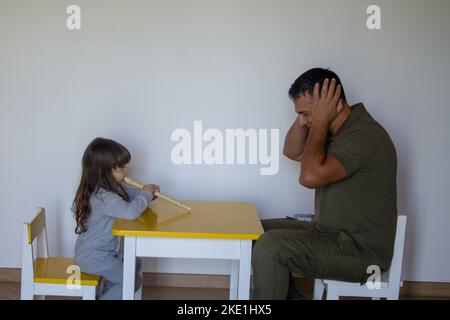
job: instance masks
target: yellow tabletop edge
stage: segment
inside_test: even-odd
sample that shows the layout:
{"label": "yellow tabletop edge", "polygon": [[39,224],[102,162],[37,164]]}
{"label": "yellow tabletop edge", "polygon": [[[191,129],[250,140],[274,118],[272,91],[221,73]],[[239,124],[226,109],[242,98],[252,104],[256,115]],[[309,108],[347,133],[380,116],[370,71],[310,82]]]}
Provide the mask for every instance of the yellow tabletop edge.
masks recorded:
{"label": "yellow tabletop edge", "polygon": [[[39,283],[59,284],[67,284],[67,280],[66,279],[54,278],[50,278],[34,277],[34,282]],[[92,285],[97,286],[100,281],[100,278],[96,279],[80,279],[79,282],[80,285]],[[77,284],[75,281],[72,283],[68,283],[71,284],[75,285]]]}

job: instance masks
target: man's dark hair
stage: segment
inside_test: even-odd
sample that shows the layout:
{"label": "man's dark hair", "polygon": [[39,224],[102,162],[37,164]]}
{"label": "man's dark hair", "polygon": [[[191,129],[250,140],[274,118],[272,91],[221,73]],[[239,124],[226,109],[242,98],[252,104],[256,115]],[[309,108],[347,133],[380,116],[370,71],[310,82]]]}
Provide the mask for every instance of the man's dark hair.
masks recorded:
{"label": "man's dark hair", "polygon": [[332,71],[328,69],[318,68],[314,68],[309,70],[304,73],[294,81],[289,90],[289,97],[294,101],[301,95],[306,95],[306,93],[311,96],[313,95],[314,85],[319,82],[319,90],[321,90],[324,80],[328,78],[331,82],[331,79],[336,79],[336,86],[340,84],[342,88],[341,94],[341,98],[346,102],[346,98],[344,90],[340,80],[338,76]]}

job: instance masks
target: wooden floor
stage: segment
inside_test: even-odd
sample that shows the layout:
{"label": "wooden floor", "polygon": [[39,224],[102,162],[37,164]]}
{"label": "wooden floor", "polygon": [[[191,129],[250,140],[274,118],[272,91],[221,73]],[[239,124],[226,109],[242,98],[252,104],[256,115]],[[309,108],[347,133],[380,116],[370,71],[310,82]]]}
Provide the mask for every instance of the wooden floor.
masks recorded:
{"label": "wooden floor", "polygon": [[[228,300],[228,289],[195,288],[187,288],[165,287],[155,287],[145,286],[143,289],[143,299],[146,300]],[[14,282],[0,282],[0,300],[13,300],[20,299],[20,283]],[[74,299],[78,298],[66,297],[49,297],[46,298],[51,300]]]}
{"label": "wooden floor", "polygon": [[[188,288],[166,287],[157,287],[147,286],[143,288],[143,299],[146,300],[228,300],[228,289],[197,288]],[[0,300],[16,300],[20,298],[20,283],[16,282],[0,282]],[[415,297],[401,296],[400,300],[423,300],[437,299],[440,300],[448,300],[448,297]],[[78,298],[64,297],[46,297],[50,300],[74,299]],[[308,299],[312,299],[312,292],[300,292]]]}

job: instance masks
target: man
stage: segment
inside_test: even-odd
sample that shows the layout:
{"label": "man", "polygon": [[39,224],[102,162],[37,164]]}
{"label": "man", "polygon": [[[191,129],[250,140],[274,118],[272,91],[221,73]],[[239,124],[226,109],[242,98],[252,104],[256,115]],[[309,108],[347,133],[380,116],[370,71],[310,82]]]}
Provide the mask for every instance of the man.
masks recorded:
{"label": "man", "polygon": [[316,67],[304,73],[292,84],[289,93],[298,115],[285,138],[284,155],[301,163],[299,182],[305,187],[315,189],[315,215],[312,222],[305,222],[292,219],[271,219],[262,221],[265,232],[255,244],[253,252],[253,266],[254,282],[253,299],[282,299],[299,297],[294,288],[291,272],[306,277],[331,279],[364,283],[368,276],[367,267],[377,265],[383,271],[389,268],[393,253],[397,217],[396,206],[396,155],[395,148],[387,132],[366,110],[362,103],[349,107],[339,78],[334,72]]}

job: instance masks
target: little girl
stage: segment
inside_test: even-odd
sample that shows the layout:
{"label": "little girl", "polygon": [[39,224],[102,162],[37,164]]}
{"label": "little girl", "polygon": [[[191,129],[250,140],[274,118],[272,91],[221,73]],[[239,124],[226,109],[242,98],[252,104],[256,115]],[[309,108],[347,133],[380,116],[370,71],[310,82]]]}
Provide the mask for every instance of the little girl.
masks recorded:
{"label": "little girl", "polygon": [[[129,165],[131,158],[129,151],[119,143],[109,139],[96,138],[89,144],[84,153],[82,161],[82,173],[81,180],[74,199],[72,209],[77,225],[75,231],[78,235],[75,247],[75,259],[82,272],[101,275],[103,288],[99,294],[99,299],[108,300],[122,299],[123,271],[123,255],[119,250],[119,243],[118,238],[112,235],[112,226],[116,218],[133,220],[139,218],[142,213],[148,206],[149,201],[153,200],[153,192],[161,190],[158,185],[149,184],[140,190],[132,188],[122,183],[127,175]],[[136,290],[140,287],[142,280],[139,275],[139,270],[142,262],[137,258],[136,265],[136,277],[135,286]]]}

